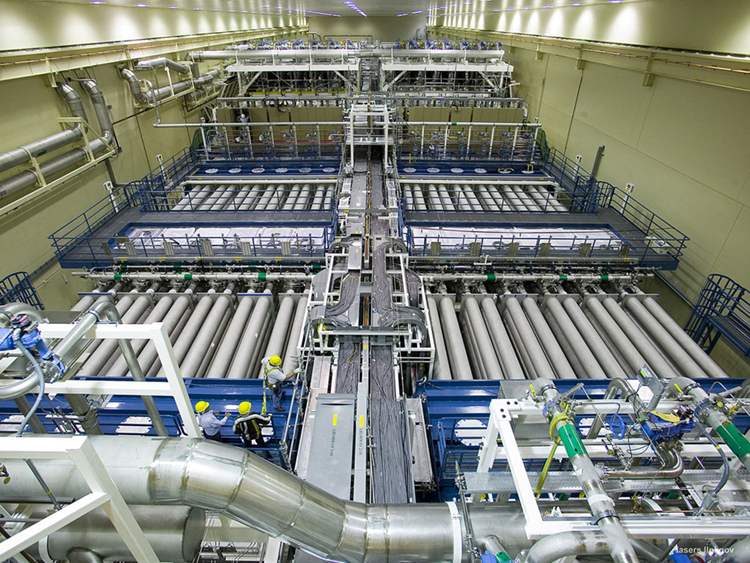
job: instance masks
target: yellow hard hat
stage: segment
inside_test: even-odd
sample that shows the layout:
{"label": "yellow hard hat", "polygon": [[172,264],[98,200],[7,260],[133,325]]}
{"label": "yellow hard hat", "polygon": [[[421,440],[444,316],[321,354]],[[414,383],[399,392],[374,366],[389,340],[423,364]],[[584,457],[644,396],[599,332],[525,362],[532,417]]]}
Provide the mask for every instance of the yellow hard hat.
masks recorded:
{"label": "yellow hard hat", "polygon": [[276,356],[273,356],[269,359],[269,363],[274,366],[279,366],[281,363],[281,359],[280,357],[275,355]]}
{"label": "yellow hard hat", "polygon": [[240,403],[238,411],[240,415],[245,415],[249,413],[251,409],[251,403],[246,401],[241,403]]}
{"label": "yellow hard hat", "polygon": [[206,401],[199,401],[196,405],[195,407],[196,413],[202,413],[208,409],[210,404]]}

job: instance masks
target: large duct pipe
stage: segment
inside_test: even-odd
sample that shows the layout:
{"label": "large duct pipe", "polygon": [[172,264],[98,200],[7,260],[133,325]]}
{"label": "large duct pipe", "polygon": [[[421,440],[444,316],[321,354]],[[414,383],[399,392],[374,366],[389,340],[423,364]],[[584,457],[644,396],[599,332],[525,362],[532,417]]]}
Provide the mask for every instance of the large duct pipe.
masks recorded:
{"label": "large duct pipe", "polygon": [[445,297],[439,302],[441,318],[441,322],[446,343],[453,379],[462,380],[471,380],[473,377],[458,323],[453,302],[450,298]]}
{"label": "large duct pipe", "polygon": [[[88,144],[94,156],[108,148],[114,139],[114,133],[104,98],[95,81],[91,80],[84,80],[82,84],[91,97],[99,123],[102,139],[94,139]],[[69,168],[84,159],[88,159],[90,155],[86,147],[79,147],[57,157],[50,159],[39,165],[40,172],[45,178]],[[0,198],[11,195],[38,182],[37,174],[28,170],[0,182]]]}
{"label": "large duct pipe", "polygon": [[427,299],[428,303],[429,315],[432,327],[436,357],[433,367],[433,371],[432,378],[438,380],[448,380],[452,379],[451,370],[439,315],[437,305],[434,297],[430,296]]}
{"label": "large duct pipe", "polygon": [[[415,563],[449,563],[456,560],[454,553],[463,553],[461,560],[467,563],[471,560],[463,546],[464,526],[454,534],[454,519],[447,504],[364,505],[339,499],[284,470],[242,449],[200,439],[161,439],[119,436],[92,438],[91,442],[125,501],[130,504],[184,505],[218,512],[299,548],[329,560],[351,563],[382,563],[400,561]],[[493,534],[513,553],[530,546],[523,529],[524,519],[519,509],[499,507],[488,504],[467,507],[477,541],[481,544]],[[82,497],[90,491],[72,462],[40,460],[36,466],[58,498],[64,501]],[[46,496],[26,464],[19,460],[6,463],[12,479],[9,484],[0,484],[0,502],[44,501]]]}
{"label": "large duct pipe", "polygon": [[144,92],[139,79],[131,70],[124,68],[121,71],[121,75],[129,84],[132,93],[134,97],[139,103],[144,104],[155,103],[171,95],[180,93],[189,89],[194,86],[197,87],[210,83],[220,76],[220,70],[209,71],[207,74],[193,80],[187,80],[174,83],[170,86],[155,89]]}
{"label": "large duct pipe", "polygon": [[168,68],[184,74],[188,74],[192,72],[188,64],[180,63],[164,57],[158,57],[152,59],[142,60],[138,61],[134,67],[136,71],[141,71],[152,70],[162,68]]}
{"label": "large duct pipe", "polygon": [[77,123],[70,128],[4,153],[0,153],[0,172],[4,171],[27,162],[33,157],[41,156],[79,140],[83,137],[82,128],[87,126],[88,120],[81,99],[75,90],[65,82],[57,86],[57,91],[68,104],[75,115],[83,120],[83,124]]}
{"label": "large duct pipe", "polygon": [[487,379],[503,379],[503,372],[497,358],[493,344],[483,318],[479,305],[474,297],[468,297],[463,300],[462,306],[466,308],[466,314],[472,330],[476,344],[477,349],[482,361]]}
{"label": "large duct pipe", "polygon": [[[205,530],[205,514],[204,510],[185,507],[135,505],[129,507],[133,515],[149,541],[160,561],[179,563],[194,561],[199,553]],[[136,561],[102,508],[90,512],[50,535],[38,544],[38,554],[32,545],[32,555],[47,555],[44,560],[64,561],[69,559],[69,553],[76,548],[90,548],[105,561]]]}

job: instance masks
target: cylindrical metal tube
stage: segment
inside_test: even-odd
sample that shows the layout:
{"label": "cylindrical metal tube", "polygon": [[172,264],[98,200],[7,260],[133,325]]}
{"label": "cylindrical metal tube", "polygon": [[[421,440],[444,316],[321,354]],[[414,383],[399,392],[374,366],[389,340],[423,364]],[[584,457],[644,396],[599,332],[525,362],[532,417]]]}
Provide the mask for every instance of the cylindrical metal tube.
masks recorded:
{"label": "cylindrical metal tube", "polygon": [[596,298],[591,298],[583,302],[592,314],[598,323],[606,333],[628,363],[632,371],[632,375],[636,374],[645,365],[646,361],[638,350],[610,315],[599,300]]}
{"label": "cylindrical metal tube", "polygon": [[429,207],[429,211],[443,211],[443,205],[439,195],[437,187],[433,184],[429,184],[427,188]]}
{"label": "cylindrical metal tube", "polygon": [[479,195],[478,199],[481,203],[485,211],[499,211],[502,209],[495,200],[490,194],[486,186],[482,184],[477,186],[477,191]]}
{"label": "cylindrical metal tube", "polygon": [[[173,304],[163,321],[164,328],[170,337],[170,341],[173,342],[177,339],[171,337],[175,330],[187,310],[190,303],[190,297],[186,295],[182,295]],[[152,369],[158,369],[161,364],[158,358],[158,354],[154,342],[149,342],[138,357],[138,361],[144,373],[149,376]]]}
{"label": "cylindrical metal tube", "polygon": [[[463,526],[457,534],[452,533],[454,520],[447,504],[367,505],[341,500],[299,479],[292,474],[244,450],[200,439],[152,439],[119,436],[92,438],[91,442],[125,501],[130,504],[184,505],[218,512],[297,547],[326,559],[351,563],[382,563],[400,561],[427,563],[455,561],[454,553],[463,551]],[[506,547],[514,551],[530,545],[523,531],[523,515],[515,508],[470,505],[467,510],[479,544],[492,534]],[[42,461],[37,464],[39,469],[62,502],[81,497],[89,492],[87,485],[71,461]],[[13,478],[10,484],[0,486],[0,501],[11,502],[34,499],[45,496],[28,467],[21,460],[9,462],[7,467]],[[464,551],[460,561],[469,563],[469,555]],[[503,522],[502,530],[496,529],[499,521]]]}
{"label": "cylindrical metal tube", "polygon": [[493,344],[483,318],[479,305],[474,297],[468,297],[463,300],[462,307],[466,307],[466,311],[468,319],[471,324],[477,348],[482,360],[487,379],[503,379],[503,372],[497,358]]}
{"label": "cylindrical metal tube", "polygon": [[586,373],[587,377],[591,379],[603,379],[606,377],[604,372],[584,340],[577,330],[576,327],[558,300],[554,298],[550,298],[545,302],[548,309],[553,316],[560,327]]}
{"label": "cylindrical metal tube", "polygon": [[226,378],[229,367],[249,318],[253,307],[254,301],[252,297],[247,296],[241,298],[230,324],[206,376],[208,378]]}
{"label": "cylindrical metal tube", "polygon": [[540,212],[541,208],[537,206],[532,197],[524,191],[523,187],[515,184],[512,188],[514,192],[521,202],[526,208],[529,211],[536,212]]}
{"label": "cylindrical metal tube", "polygon": [[455,211],[455,206],[445,185],[446,184],[438,184],[438,191],[443,208],[446,211]]}
{"label": "cylindrical metal tube", "polygon": [[449,297],[445,297],[439,302],[441,318],[441,323],[443,328],[453,379],[468,380],[473,379],[469,361],[462,338],[455,311],[453,302]]}
{"label": "cylindrical metal tube", "polygon": [[[643,356],[648,364],[659,377],[666,378],[672,378],[678,376],[661,355],[639,330],[635,324],[613,299],[605,299],[603,306],[615,321],[628,338]],[[640,370],[642,366],[637,369]]]}
{"label": "cylindrical metal tube", "polygon": [[463,192],[465,196],[472,211],[482,211],[482,207],[472,187],[465,183],[462,187]]}
{"label": "cylindrical metal tube", "polygon": [[526,207],[510,185],[505,185],[501,187],[505,201],[512,207],[507,211],[527,211]]}
{"label": "cylindrical metal tube", "polygon": [[643,303],[645,307],[664,328],[684,349],[690,356],[710,378],[726,378],[728,376],[693,339],[689,337],[679,324],[651,297],[646,297]]}
{"label": "cylindrical metal tube", "polygon": [[311,184],[303,184],[299,192],[294,208],[295,211],[301,211],[306,210],[308,206],[310,201],[311,191]]}
{"label": "cylindrical metal tube", "polygon": [[534,544],[522,561],[526,563],[550,563],[574,555],[596,555],[609,554],[610,550],[607,540],[607,536],[602,532],[562,532],[545,537]]}
{"label": "cylindrical metal tube", "polygon": [[[80,371],[82,375],[100,375],[101,370],[109,361],[118,348],[118,342],[115,340],[103,340],[95,351],[83,365]],[[127,310],[123,315],[119,307],[117,309],[121,316],[123,324],[132,324],[136,323],[143,313],[147,310],[151,303],[151,299],[146,296],[140,296],[135,301]]]}
{"label": "cylindrical metal tube", "polygon": [[438,380],[448,380],[452,379],[451,371],[441,324],[439,316],[436,302],[434,297],[428,296],[427,300],[428,302],[429,315],[431,323],[435,349],[435,360],[433,366],[432,378]]}
{"label": "cylindrical metal tube", "polygon": [[608,378],[626,378],[625,373],[606,345],[578,305],[573,298],[568,297],[562,300],[562,304],[570,319],[574,324],[587,347],[594,356]]}
{"label": "cylindrical metal tube", "polygon": [[[263,357],[272,356],[283,356],[284,351],[288,344],[287,336],[294,309],[294,300],[291,296],[287,295],[280,299],[279,308],[269,340],[264,352]],[[263,377],[263,372],[262,367],[256,369],[257,377]],[[254,371],[251,366],[251,373]]]}
{"label": "cylindrical metal tube", "polygon": [[[198,554],[205,531],[205,512],[200,509],[182,507],[134,505],[129,507],[138,524],[144,532],[160,561],[189,562],[194,561]],[[81,517],[65,527],[49,535],[45,541],[39,544],[39,552],[46,552],[52,560],[67,560],[71,549],[83,547],[91,549],[106,561],[136,561],[103,509],[97,509]]]}
{"label": "cylindrical metal tube", "polygon": [[536,301],[532,298],[526,298],[522,301],[522,305],[537,335],[553,366],[558,378],[565,379],[576,379],[576,376],[559,344],[553,334],[539,308]]}
{"label": "cylindrical metal tube", "polygon": [[[174,344],[173,349],[178,365],[182,365],[183,361],[188,353],[194,341],[213,305],[213,300],[209,295],[205,295],[198,302],[187,324]],[[159,373],[160,378],[164,376],[163,368]]]}
{"label": "cylindrical metal tube", "polygon": [[[160,298],[156,305],[143,323],[146,324],[161,322],[172,307],[173,303],[173,298],[168,295]],[[107,370],[107,376],[112,377],[121,377],[127,375],[129,370],[125,357],[119,356],[111,368]],[[146,339],[133,339],[131,343],[133,350],[136,355],[140,354],[150,341]]]}
{"label": "cylindrical metal tube", "polygon": [[503,373],[505,379],[524,379],[524,374],[514,350],[507,332],[497,309],[496,304],[492,299],[484,299],[481,304],[482,313],[492,341],[497,356],[500,361]]}
{"label": "cylindrical metal tube", "polygon": [[708,376],[690,356],[686,351],[649,312],[644,306],[636,297],[630,297],[625,299],[624,305],[632,314],[638,322],[651,336],[654,340],[673,362],[678,369],[686,376],[692,378],[702,378]]}
{"label": "cylindrical metal tube", "polygon": [[296,369],[299,365],[299,353],[298,344],[303,331],[308,299],[308,293],[307,291],[297,300],[296,309],[283,359],[282,369],[284,373],[289,373]]}
{"label": "cylindrical metal tube", "polygon": [[506,308],[504,314],[512,319],[514,326],[523,345],[527,351],[529,359],[534,369],[536,376],[550,379],[554,379],[555,375],[533,330],[516,297],[504,298]]}
{"label": "cylindrical metal tube", "polygon": [[260,344],[263,326],[268,316],[271,303],[270,291],[268,290],[269,296],[259,298],[245,329],[226,378],[231,379],[244,379],[250,374],[255,375],[257,366],[249,364],[255,350]]}
{"label": "cylindrical metal tube", "polygon": [[417,211],[426,211],[427,209],[426,201],[425,200],[422,189],[422,185],[418,184],[414,184],[413,189],[414,200]]}
{"label": "cylindrical metal tube", "polygon": [[197,376],[200,366],[217,331],[222,320],[231,304],[231,289],[227,289],[222,295],[218,297],[212,307],[210,312],[202,323],[200,329],[183,360],[180,364],[180,368],[183,378],[192,378]]}

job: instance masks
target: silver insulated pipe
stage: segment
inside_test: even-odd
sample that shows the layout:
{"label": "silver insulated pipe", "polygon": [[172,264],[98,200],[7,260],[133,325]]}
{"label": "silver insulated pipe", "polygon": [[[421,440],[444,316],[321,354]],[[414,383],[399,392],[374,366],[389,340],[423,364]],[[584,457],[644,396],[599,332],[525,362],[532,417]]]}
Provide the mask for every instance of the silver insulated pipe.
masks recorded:
{"label": "silver insulated pipe", "polygon": [[[114,437],[92,437],[91,442],[126,502],[132,504],[183,505],[215,511],[306,551],[329,560],[351,563],[449,563],[455,561],[454,552],[462,553],[462,563],[469,563],[469,555],[463,548],[465,525],[456,530],[448,503],[435,504],[369,505],[341,500],[245,450],[205,440],[181,438],[164,439],[118,436]],[[525,537],[523,514],[517,509],[485,504],[468,508],[475,536],[480,544],[494,534],[511,553],[532,545]],[[77,470],[69,461],[39,460],[36,467],[60,501],[79,498],[90,491]],[[12,477],[9,483],[0,485],[0,502],[46,501],[46,496],[29,468],[21,459],[5,465]]]}

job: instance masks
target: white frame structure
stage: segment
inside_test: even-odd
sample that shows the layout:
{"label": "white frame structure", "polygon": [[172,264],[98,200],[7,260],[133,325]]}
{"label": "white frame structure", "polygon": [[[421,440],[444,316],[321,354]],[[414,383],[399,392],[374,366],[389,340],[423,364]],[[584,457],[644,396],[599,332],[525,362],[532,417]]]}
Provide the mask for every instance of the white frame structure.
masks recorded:
{"label": "white frame structure", "polygon": [[[112,324],[100,323],[93,326],[89,334],[91,338],[110,339],[145,339],[153,341],[166,376],[167,382],[145,382],[122,379],[124,381],[70,380],[45,385],[45,393],[117,395],[144,396],[171,396],[175,400],[187,437],[200,438],[202,434],[192,408],[190,400],[168,335],[162,323],[140,325],[132,324]],[[39,328],[42,338],[56,339],[65,337],[77,325],[73,324],[40,324]]]}
{"label": "white frame structure", "polygon": [[10,437],[0,440],[0,455],[5,459],[70,459],[74,464],[91,490],[91,492],[40,521],[8,538],[0,543],[0,560],[9,559],[34,543],[42,539],[95,509],[101,507],[105,512],[129,549],[139,563],[158,563],[159,559],[107,471],[88,438],[83,436],[48,438],[44,437],[24,438]]}
{"label": "white frame structure", "polygon": [[[514,433],[512,421],[522,422],[546,423],[542,404],[526,399],[495,399],[490,402],[490,417],[478,457],[477,472],[489,472],[496,459],[506,459],[511,472],[517,495],[526,520],[525,531],[528,538],[537,540],[552,534],[571,531],[594,531],[599,529],[589,519],[543,517],[539,507],[524,464],[525,458],[544,459],[549,455],[552,442],[542,445],[536,441],[532,444],[519,446]],[[636,538],[649,538],[672,539],[677,537],[716,538],[746,537],[750,526],[750,518],[704,516],[660,515],[655,518],[644,519],[622,516],[621,522],[629,536]],[[606,399],[577,402],[575,414],[584,415],[613,414],[628,414],[634,412],[633,406],[627,401]],[[718,455],[714,447],[706,441],[699,444],[687,444],[682,455],[708,457]],[[594,440],[582,440],[592,457],[606,457],[606,446]],[[678,402],[662,400],[659,408],[669,409],[677,406]],[[557,448],[555,459],[567,457],[564,448]],[[503,445],[497,444],[499,436]],[[722,444],[730,456],[730,451]]]}

